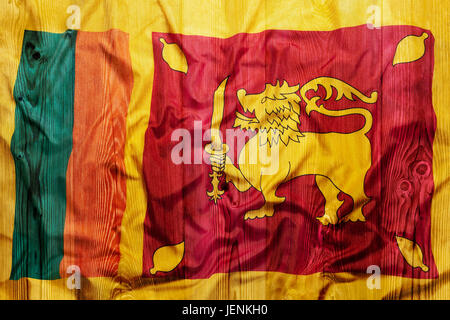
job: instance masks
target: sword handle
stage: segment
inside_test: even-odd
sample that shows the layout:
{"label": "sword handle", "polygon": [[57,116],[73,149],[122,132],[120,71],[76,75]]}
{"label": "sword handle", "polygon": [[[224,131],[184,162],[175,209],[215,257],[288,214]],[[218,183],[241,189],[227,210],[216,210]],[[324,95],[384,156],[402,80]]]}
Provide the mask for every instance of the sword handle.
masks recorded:
{"label": "sword handle", "polygon": [[211,183],[213,188],[212,191],[207,191],[207,194],[214,203],[217,203],[217,200],[221,199],[221,197],[225,191],[220,189],[219,186],[220,181],[219,179],[222,175],[225,168],[225,163],[226,161],[224,155],[229,151],[229,147],[225,144],[222,144],[221,149],[218,150],[216,146],[216,149],[213,144],[210,144],[205,147],[205,151],[210,155],[210,159],[216,160],[215,162],[211,161],[212,165],[212,171],[209,175],[211,178]]}

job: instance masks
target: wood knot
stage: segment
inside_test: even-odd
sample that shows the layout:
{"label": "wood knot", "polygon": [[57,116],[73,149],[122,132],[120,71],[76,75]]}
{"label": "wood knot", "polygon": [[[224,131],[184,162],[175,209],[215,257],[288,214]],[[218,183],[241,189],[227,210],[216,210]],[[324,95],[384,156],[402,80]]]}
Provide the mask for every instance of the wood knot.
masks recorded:
{"label": "wood knot", "polygon": [[404,196],[409,197],[411,193],[412,194],[414,189],[412,182],[406,179],[402,179],[398,184],[397,189],[397,194],[401,196]]}
{"label": "wood knot", "polygon": [[428,177],[431,173],[431,166],[428,162],[424,161],[419,161],[421,162],[416,163],[413,168],[413,175],[418,178],[423,178],[421,179]]}

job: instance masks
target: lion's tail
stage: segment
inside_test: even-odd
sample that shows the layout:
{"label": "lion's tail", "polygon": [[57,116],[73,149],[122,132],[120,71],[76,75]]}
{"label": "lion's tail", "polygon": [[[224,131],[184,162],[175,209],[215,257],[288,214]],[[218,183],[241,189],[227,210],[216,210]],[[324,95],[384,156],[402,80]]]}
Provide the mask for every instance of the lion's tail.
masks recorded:
{"label": "lion's tail", "polygon": [[318,106],[316,102],[322,98],[319,96],[313,96],[310,100],[306,96],[306,92],[312,89],[317,92],[319,84],[325,88],[327,95],[324,100],[327,100],[331,98],[333,91],[333,86],[337,91],[337,96],[336,101],[340,100],[344,95],[348,99],[354,101],[353,95],[355,96],[365,103],[375,103],[378,98],[378,94],[375,90],[371,95],[370,98],[359,91],[341,80],[325,77],[323,77],[312,80],[303,86],[300,91],[303,100],[307,103],[306,110],[307,115],[309,116],[311,111],[316,111],[322,114],[333,117],[338,117],[357,114],[362,115],[365,119],[365,125],[359,130],[357,132],[365,134],[371,130],[373,123],[373,117],[369,110],[362,108],[353,108],[341,110],[331,110],[327,109],[322,105]]}
{"label": "lion's tail", "polygon": [[[365,134],[371,130],[373,124],[373,120],[372,115],[367,109],[361,108],[353,108],[341,110],[332,110],[326,109],[323,105],[317,106],[315,103],[316,100],[320,99],[320,97],[314,97],[308,102],[307,109],[307,114],[309,115],[311,111],[316,111],[322,114],[333,117],[338,117],[357,114],[362,115],[365,119],[365,124],[360,130],[356,131]],[[314,103],[314,105],[308,108],[309,103]]]}

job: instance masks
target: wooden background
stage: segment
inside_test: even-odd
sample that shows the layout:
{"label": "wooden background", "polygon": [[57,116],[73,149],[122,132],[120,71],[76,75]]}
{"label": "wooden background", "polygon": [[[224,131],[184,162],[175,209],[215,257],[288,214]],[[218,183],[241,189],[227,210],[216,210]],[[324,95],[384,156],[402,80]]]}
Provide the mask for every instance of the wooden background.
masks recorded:
{"label": "wooden background", "polygon": [[[448,79],[450,2],[440,0],[396,0],[384,1],[378,0],[257,1],[224,0],[213,2],[196,0],[180,1],[133,1],[124,5],[124,1],[49,1],[1,0],[0,5],[0,21],[4,27],[0,31],[0,255],[0,299],[128,299],[132,298],[151,299],[318,299],[450,299],[450,229],[448,200],[450,196],[449,178],[450,174],[450,114],[447,109],[450,101],[450,83]],[[241,32],[258,32],[268,29],[303,30],[330,30],[376,22],[385,25],[412,25],[431,30],[435,38],[435,71],[433,83],[433,102],[437,118],[437,128],[434,146],[433,166],[435,191],[432,207],[432,248],[440,276],[437,280],[416,280],[383,275],[380,290],[367,290],[366,275],[357,276],[350,274],[316,274],[308,276],[296,276],[277,273],[253,272],[229,274],[217,274],[207,280],[182,280],[162,283],[139,278],[142,271],[143,225],[146,209],[146,197],[142,171],[142,155],[144,144],[144,134],[148,123],[153,83],[153,51],[151,39],[151,32],[169,32],[220,37],[228,37]],[[119,29],[129,34],[130,53],[133,70],[134,84],[129,105],[126,125],[125,162],[127,199],[121,227],[119,275],[115,277],[83,278],[81,290],[68,290],[65,279],[55,280],[41,280],[31,279],[9,280],[12,261],[12,241],[16,195],[14,163],[10,148],[14,125],[15,105],[13,94],[21,53],[24,30],[64,32],[71,14],[66,11],[71,4],[81,7],[81,30],[102,32],[112,29]]]}

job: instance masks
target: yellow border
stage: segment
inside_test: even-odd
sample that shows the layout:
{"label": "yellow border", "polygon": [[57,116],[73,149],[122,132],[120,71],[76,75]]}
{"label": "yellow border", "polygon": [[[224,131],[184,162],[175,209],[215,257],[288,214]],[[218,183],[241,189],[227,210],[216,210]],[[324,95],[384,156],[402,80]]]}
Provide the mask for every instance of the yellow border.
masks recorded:
{"label": "yellow border", "polygon": [[[449,56],[448,20],[450,15],[450,2],[439,0],[318,0],[314,1],[304,0],[291,1],[283,0],[226,0],[206,1],[196,0],[146,1],[16,0],[5,0],[0,3],[0,20],[5,27],[0,30],[0,66],[2,83],[0,87],[0,209],[0,250],[2,257],[0,272],[0,298],[15,299],[71,299],[75,298],[98,299],[116,298],[181,299],[291,299],[368,299],[391,298],[450,299],[450,225],[448,221],[450,190],[446,185],[450,175],[450,153],[447,147],[450,143],[450,113],[445,109],[449,106],[450,82],[446,80]],[[167,32],[220,37],[228,37],[241,32],[252,33],[270,29],[309,30],[329,30],[366,24],[369,18],[368,8],[373,5],[380,6],[382,25],[413,25],[431,30],[436,39],[435,52],[435,72],[433,86],[433,101],[438,121],[438,125],[434,147],[434,176],[436,188],[432,208],[432,248],[440,274],[439,280],[414,280],[391,276],[382,276],[381,290],[367,290],[365,274],[358,278],[348,274],[298,276],[269,272],[249,272],[215,275],[207,280],[184,280],[165,282],[140,278],[142,262],[143,236],[143,224],[146,208],[146,197],[142,173],[142,159],[145,131],[148,123],[153,82],[153,54],[151,40],[151,32]],[[79,5],[81,9],[81,31],[103,31],[115,28],[130,33],[130,48],[134,74],[134,86],[127,121],[127,143],[125,151],[127,174],[127,206],[122,225],[120,276],[116,279],[101,278],[83,279],[83,289],[77,293],[66,289],[65,280],[45,281],[27,279],[8,281],[10,268],[15,196],[14,164],[9,149],[14,126],[14,102],[12,96],[20,55],[24,29],[62,32],[66,30],[67,9],[68,5]]]}

